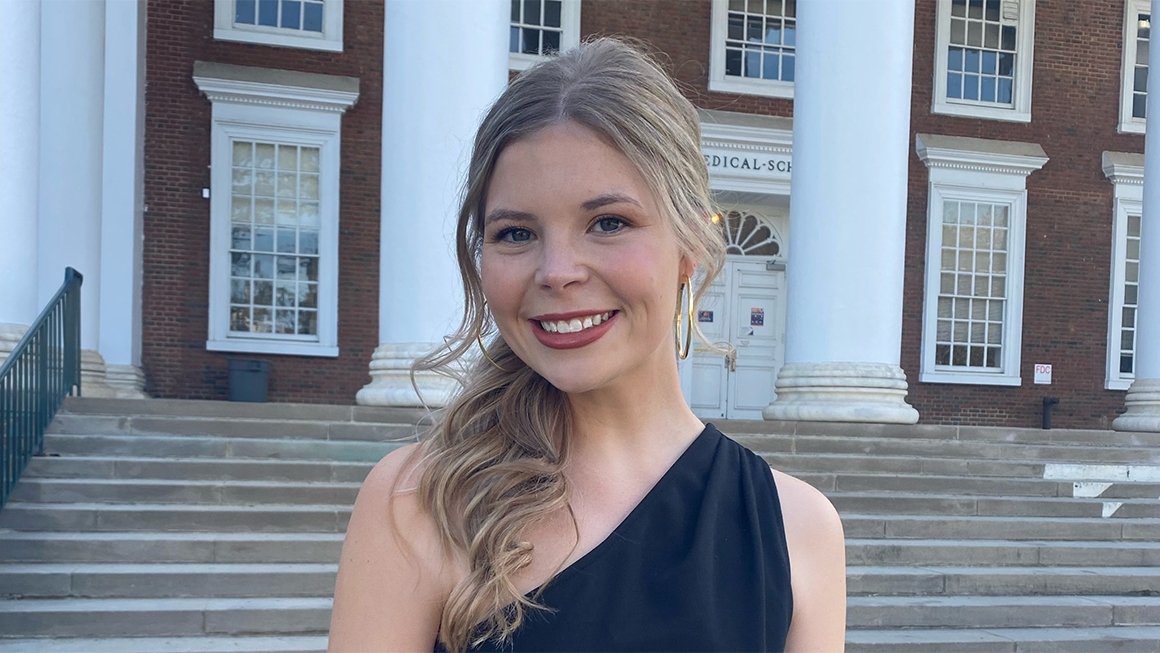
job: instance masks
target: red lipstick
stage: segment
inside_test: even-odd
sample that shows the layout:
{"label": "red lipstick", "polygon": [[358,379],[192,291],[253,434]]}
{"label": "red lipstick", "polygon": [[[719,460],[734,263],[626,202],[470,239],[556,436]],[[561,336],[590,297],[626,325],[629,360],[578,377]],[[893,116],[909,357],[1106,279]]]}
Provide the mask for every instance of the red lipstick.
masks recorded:
{"label": "red lipstick", "polygon": [[610,316],[600,324],[577,332],[569,333],[550,332],[541,327],[541,321],[554,321],[567,320],[585,317],[597,314],[591,311],[565,313],[540,315],[530,320],[534,334],[541,344],[554,349],[572,349],[582,347],[592,343],[599,339],[608,331],[619,316],[619,311],[612,311]]}

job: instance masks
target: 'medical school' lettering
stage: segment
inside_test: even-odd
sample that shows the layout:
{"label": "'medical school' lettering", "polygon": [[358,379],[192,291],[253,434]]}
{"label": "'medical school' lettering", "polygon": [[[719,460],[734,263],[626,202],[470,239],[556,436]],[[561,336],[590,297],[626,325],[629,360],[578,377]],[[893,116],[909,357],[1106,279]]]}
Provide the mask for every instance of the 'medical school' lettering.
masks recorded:
{"label": "'medical school' lettering", "polygon": [[711,168],[720,168],[740,170],[767,171],[771,172],[788,173],[792,172],[792,162],[787,159],[779,159],[771,158],[763,159],[756,157],[726,156],[713,154],[704,156],[707,166]]}

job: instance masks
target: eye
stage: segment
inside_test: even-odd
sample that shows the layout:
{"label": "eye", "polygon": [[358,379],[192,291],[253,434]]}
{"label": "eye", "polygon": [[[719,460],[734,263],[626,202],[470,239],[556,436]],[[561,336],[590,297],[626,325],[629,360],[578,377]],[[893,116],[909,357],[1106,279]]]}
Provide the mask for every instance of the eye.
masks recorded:
{"label": "eye", "polygon": [[622,218],[615,216],[603,216],[596,221],[593,228],[599,233],[610,234],[618,232],[622,230],[627,226],[627,222]]}
{"label": "eye", "polygon": [[498,242],[521,243],[531,240],[533,234],[529,229],[522,227],[508,227],[500,230],[493,235],[493,240]]}

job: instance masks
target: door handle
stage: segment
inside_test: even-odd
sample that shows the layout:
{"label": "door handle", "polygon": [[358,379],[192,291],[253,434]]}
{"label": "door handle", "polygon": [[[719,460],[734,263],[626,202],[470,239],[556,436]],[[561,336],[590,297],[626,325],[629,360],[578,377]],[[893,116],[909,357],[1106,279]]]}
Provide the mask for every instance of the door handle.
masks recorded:
{"label": "door handle", "polygon": [[736,351],[732,350],[725,354],[725,362],[729,372],[736,372]]}

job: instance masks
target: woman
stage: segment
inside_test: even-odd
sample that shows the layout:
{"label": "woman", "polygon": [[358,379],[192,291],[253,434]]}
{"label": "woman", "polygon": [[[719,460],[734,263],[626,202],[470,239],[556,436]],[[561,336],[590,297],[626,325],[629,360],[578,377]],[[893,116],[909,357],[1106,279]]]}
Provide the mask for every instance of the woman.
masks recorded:
{"label": "woman", "polygon": [[[601,38],[539,65],[514,80],[485,117],[476,138],[457,233],[458,258],[466,295],[464,318],[448,349],[420,363],[420,368],[446,370],[490,337],[461,380],[464,385],[424,442],[385,456],[364,482],[350,521],[337,581],[330,651],[472,650],[741,650],[836,651],[843,648],[845,613],[844,545],[840,522],[831,504],[812,487],[778,472],[692,414],[680,391],[677,360],[688,352],[694,302],[723,264],[723,242],[712,217],[706,167],[700,153],[698,115],[656,63],[623,42]],[[703,278],[695,297],[689,287],[699,265]]]}

